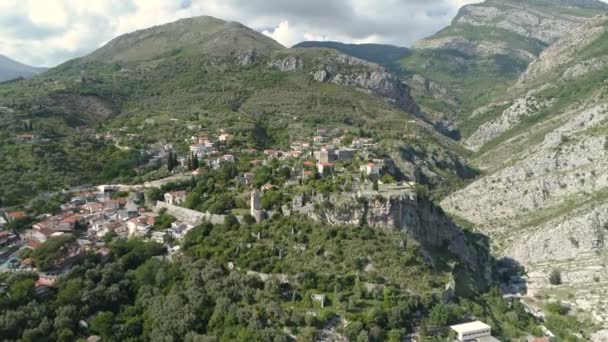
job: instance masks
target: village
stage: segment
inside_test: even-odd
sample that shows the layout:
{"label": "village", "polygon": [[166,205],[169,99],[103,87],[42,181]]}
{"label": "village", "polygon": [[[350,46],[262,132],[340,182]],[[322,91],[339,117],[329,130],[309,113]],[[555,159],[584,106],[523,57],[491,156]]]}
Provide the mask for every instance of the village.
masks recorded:
{"label": "village", "polygon": [[[105,256],[110,252],[105,243],[112,237],[137,238],[154,241],[165,246],[169,259],[180,252],[180,243],[188,231],[205,221],[216,224],[224,222],[227,216],[233,216],[240,222],[251,220],[259,222],[277,213],[288,216],[293,212],[304,213],[311,208],[311,197],[328,195],[314,193],[308,196],[302,194],[288,198],[274,208],[262,207],[262,200],[266,192],[301,184],[310,179],[332,179],[339,176],[348,176],[349,186],[338,190],[379,191],[379,185],[394,183],[392,177],[382,171],[385,159],[375,158],[376,145],[371,137],[345,137],[344,131],[320,129],[310,139],[294,141],[289,150],[267,149],[259,151],[253,148],[234,149],[228,148],[232,136],[228,130],[220,129],[215,132],[203,132],[189,139],[188,150],[184,155],[178,155],[173,143],[155,144],[150,162],[162,162],[169,169],[171,182],[161,180],[140,185],[101,185],[72,192],[69,200],[55,213],[47,213],[31,217],[26,208],[4,212],[0,217],[0,272],[39,272],[41,281],[37,288],[51,287],[57,276],[67,271],[90,252]],[[217,170],[228,164],[234,164],[244,159],[250,166],[248,172],[239,172],[232,181],[240,185],[247,200],[247,209],[242,208],[223,213],[209,213],[183,207],[189,192],[179,182],[187,182],[211,170]],[[30,255],[47,241],[60,238],[73,240],[47,265],[39,267]],[[272,163],[287,170],[282,185],[274,184],[270,178],[260,186],[256,186],[256,169]],[[146,192],[162,186],[169,189],[158,199],[147,199]],[[113,140],[113,135],[109,133],[99,138]],[[35,136],[23,136],[24,141],[31,141]],[[412,188],[415,183],[409,182],[405,185]]]}
{"label": "village", "polygon": [[[180,257],[182,243],[187,233],[204,222],[223,224],[231,220],[240,223],[258,223],[276,216],[307,215],[331,196],[347,196],[352,197],[402,193],[414,194],[419,190],[415,182],[403,179],[396,181],[389,171],[392,160],[383,156],[382,150],[373,138],[353,136],[346,131],[319,129],[310,138],[293,141],[288,149],[263,149],[234,147],[231,143],[233,136],[228,129],[220,129],[214,132],[204,131],[180,143],[188,148],[180,153],[176,143],[162,142],[150,146],[146,153],[150,155],[149,163],[155,163],[168,171],[168,177],[139,184],[108,184],[71,191],[69,201],[62,204],[59,211],[31,217],[26,208],[8,211],[0,215],[0,272],[37,272],[36,293],[43,294],[56,284],[58,277],[83,260],[87,253],[98,254],[102,259],[108,257],[110,252],[107,243],[115,237],[126,239],[136,238],[157,243],[166,250],[162,258],[169,260]],[[223,210],[203,210],[192,205],[191,197],[207,197],[207,194],[193,194],[193,184],[206,175],[227,170],[238,170],[231,174],[230,187],[221,191],[237,195],[241,200]],[[458,334],[457,340],[466,340],[467,333],[480,340],[494,341],[488,326],[482,322],[472,322],[451,328]],[[32,254],[49,240],[67,241],[53,260],[37,266]],[[98,138],[113,140],[119,147],[121,139],[114,134],[108,133]],[[312,191],[302,193],[301,188],[311,184]],[[269,200],[279,194],[283,195],[279,201]]]}

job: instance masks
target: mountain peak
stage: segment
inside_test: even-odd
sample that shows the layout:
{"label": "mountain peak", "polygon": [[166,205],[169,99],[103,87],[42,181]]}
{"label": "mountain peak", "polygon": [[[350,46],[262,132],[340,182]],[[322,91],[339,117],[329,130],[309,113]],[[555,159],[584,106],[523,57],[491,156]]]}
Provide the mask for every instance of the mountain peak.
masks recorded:
{"label": "mountain peak", "polygon": [[28,78],[33,76],[46,70],[46,68],[40,68],[29,66],[14,60],[0,53],[0,82],[9,80],[21,77]]}
{"label": "mountain peak", "polygon": [[104,46],[84,58],[87,60],[137,62],[155,59],[181,52],[219,56],[254,51],[263,53],[283,49],[284,47],[270,38],[237,22],[230,22],[208,16],[201,16],[190,18],[182,19],[169,23],[133,32],[117,37]]}

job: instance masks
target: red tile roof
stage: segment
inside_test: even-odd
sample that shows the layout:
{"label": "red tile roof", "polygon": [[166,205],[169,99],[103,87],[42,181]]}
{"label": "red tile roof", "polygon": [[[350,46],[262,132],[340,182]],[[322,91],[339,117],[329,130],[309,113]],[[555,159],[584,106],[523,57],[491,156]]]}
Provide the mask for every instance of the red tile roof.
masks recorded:
{"label": "red tile roof", "polygon": [[34,240],[30,240],[25,243],[25,246],[31,248],[31,249],[35,249],[39,247],[42,243],[38,241]]}
{"label": "red tile roof", "polygon": [[6,214],[8,218],[13,219],[13,220],[25,218],[27,215],[25,211],[16,211],[14,212],[9,212]]}

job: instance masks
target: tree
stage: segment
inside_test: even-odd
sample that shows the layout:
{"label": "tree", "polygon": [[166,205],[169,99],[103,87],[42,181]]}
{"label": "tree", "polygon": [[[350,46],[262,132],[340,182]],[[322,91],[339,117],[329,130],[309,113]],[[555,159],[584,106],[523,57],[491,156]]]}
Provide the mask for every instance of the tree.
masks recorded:
{"label": "tree", "polygon": [[167,169],[170,171],[168,172],[172,172],[176,165],[172,150],[171,152],[170,150],[168,157],[167,158]]}
{"label": "tree", "polygon": [[199,167],[199,162],[197,154],[193,154],[192,161],[192,169],[193,171],[198,169]]}
{"label": "tree", "polygon": [[449,314],[448,310],[445,305],[441,304],[436,304],[433,308],[430,314],[429,321],[430,324],[436,327],[442,327],[446,325],[449,319]]}
{"label": "tree", "polygon": [[235,215],[230,214],[225,217],[225,221],[224,224],[226,228],[230,230],[237,229],[240,227],[240,224],[238,220]]}
{"label": "tree", "polygon": [[373,187],[372,185],[373,191],[377,191],[379,190],[379,186],[378,181],[377,179],[373,181]]}
{"label": "tree", "polygon": [[108,311],[100,312],[100,313],[92,319],[90,326],[92,331],[99,334],[105,339],[109,340],[112,335],[114,322],[114,318],[115,318],[113,313]]}
{"label": "tree", "polygon": [[562,284],[561,271],[558,269],[553,269],[550,274],[549,276],[549,280],[550,284],[555,285],[560,285]]}

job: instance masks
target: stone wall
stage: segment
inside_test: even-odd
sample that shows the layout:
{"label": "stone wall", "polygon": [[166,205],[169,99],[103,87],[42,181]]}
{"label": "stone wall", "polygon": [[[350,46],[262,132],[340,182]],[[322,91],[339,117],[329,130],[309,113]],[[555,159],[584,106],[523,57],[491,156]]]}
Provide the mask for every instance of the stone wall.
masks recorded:
{"label": "stone wall", "polygon": [[[159,201],[156,202],[155,211],[159,211],[162,209],[166,209],[168,213],[176,217],[180,221],[196,226],[200,224],[205,221],[209,222],[213,224],[223,224],[225,219],[225,215],[220,215],[212,214],[208,212],[202,212],[169,204]],[[239,222],[243,222],[243,216],[236,216]]]}

